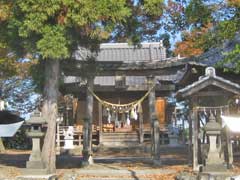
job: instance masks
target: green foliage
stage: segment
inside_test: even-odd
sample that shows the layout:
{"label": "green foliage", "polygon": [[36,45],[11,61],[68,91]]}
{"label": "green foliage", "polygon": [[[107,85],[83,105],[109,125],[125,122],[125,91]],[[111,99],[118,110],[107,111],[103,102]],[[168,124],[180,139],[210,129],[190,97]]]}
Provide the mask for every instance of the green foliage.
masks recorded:
{"label": "green foliage", "polygon": [[236,44],[235,48],[231,51],[225,54],[225,58],[218,64],[218,66],[223,67],[225,71],[230,71],[234,72],[238,74],[240,74],[240,44]]}
{"label": "green foliage", "polygon": [[120,24],[116,24],[114,32],[110,40],[113,40],[119,42],[129,42],[127,43],[136,45],[143,41],[150,40],[153,38],[161,27],[161,20],[163,16],[164,6],[164,0],[140,0],[136,1],[130,0],[131,1],[127,1],[127,6],[128,8],[131,12],[131,16],[127,18],[124,22]]}
{"label": "green foliage", "polygon": [[195,27],[201,27],[209,23],[212,19],[211,15],[211,11],[208,7],[208,6],[204,4],[202,0],[191,0],[189,4],[186,8],[185,11],[186,19],[188,24],[192,24]]}
{"label": "green foliage", "polygon": [[43,37],[37,43],[37,49],[39,50],[38,53],[41,54],[44,59],[46,58],[57,59],[64,59],[68,57],[69,56],[68,47],[67,49],[69,43],[65,36],[64,28],[62,26],[56,25],[58,26],[45,26],[45,29],[44,27],[42,35]]}
{"label": "green foliage", "polygon": [[240,26],[238,21],[234,20],[227,20],[220,22],[217,27],[216,33],[220,39],[224,40],[227,39],[233,39],[235,36],[237,31],[240,30]]}
{"label": "green foliage", "polygon": [[29,138],[27,138],[25,131],[27,131],[23,128],[22,128],[18,130],[16,134],[12,137],[4,138],[3,139],[4,146],[8,149],[12,149],[25,150],[29,150],[31,147],[31,142]]}
{"label": "green foliage", "polygon": [[[94,1],[86,0],[79,1],[71,0],[57,0],[53,1],[49,0],[41,0],[37,1],[29,0],[17,0],[11,7],[12,14],[2,27],[8,36],[7,39],[12,50],[21,49],[22,54],[33,53],[37,53],[45,59],[47,58],[54,59],[64,59],[70,56],[73,50],[77,48],[78,45],[85,45],[81,40],[86,38],[96,40],[97,43],[99,39],[102,40],[108,38],[114,27],[114,24],[124,21],[125,18],[130,15],[130,11],[125,5],[125,1],[123,0],[118,1],[110,0],[98,0]],[[21,45],[21,48],[15,48],[12,42],[18,42],[18,46]]]}
{"label": "green foliage", "polygon": [[143,6],[146,13],[153,16],[158,16],[162,14],[163,12],[163,0],[145,0],[144,3],[144,5]]}

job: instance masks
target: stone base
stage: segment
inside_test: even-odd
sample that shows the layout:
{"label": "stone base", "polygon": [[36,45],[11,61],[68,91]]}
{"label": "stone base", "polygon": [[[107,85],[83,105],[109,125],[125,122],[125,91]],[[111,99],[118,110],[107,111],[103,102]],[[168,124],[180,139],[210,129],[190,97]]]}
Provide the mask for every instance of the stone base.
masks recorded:
{"label": "stone base", "polygon": [[17,175],[16,180],[57,180],[57,176],[55,174],[52,174],[48,175],[32,175],[18,176]]}
{"label": "stone base", "polygon": [[27,161],[26,165],[27,169],[44,169],[45,167],[42,161]]}
{"label": "stone base", "polygon": [[91,155],[90,155],[88,159],[89,160],[84,160],[81,162],[81,166],[84,167],[94,164],[94,161]]}
{"label": "stone base", "polygon": [[207,165],[203,167],[203,172],[226,172],[227,170],[227,166],[223,164],[210,164],[212,165]]}
{"label": "stone base", "polygon": [[21,173],[27,176],[30,175],[48,175],[49,174],[47,170],[48,169],[36,169],[27,168],[20,170],[23,172]]}
{"label": "stone base", "polygon": [[217,172],[205,173],[206,172],[202,173],[195,173],[197,174],[183,172],[181,173],[180,173],[176,176],[176,180],[231,180],[232,176],[233,176],[231,172],[227,172],[221,173]]}
{"label": "stone base", "polygon": [[64,149],[58,150],[61,152],[58,152],[58,155],[63,154],[67,154],[76,156],[81,155],[82,155],[82,149],[83,151],[82,147],[75,147],[74,149],[70,149],[68,150]]}
{"label": "stone base", "polygon": [[174,135],[169,135],[169,146],[174,147],[176,147],[180,145],[178,141],[178,137]]}
{"label": "stone base", "polygon": [[153,159],[152,164],[153,162],[153,166],[161,166],[162,164],[161,160],[159,160]]}
{"label": "stone base", "polygon": [[215,172],[212,172],[208,173],[199,173],[198,175],[198,179],[201,180],[230,180],[232,175],[232,173],[228,172],[221,172],[223,173]]}

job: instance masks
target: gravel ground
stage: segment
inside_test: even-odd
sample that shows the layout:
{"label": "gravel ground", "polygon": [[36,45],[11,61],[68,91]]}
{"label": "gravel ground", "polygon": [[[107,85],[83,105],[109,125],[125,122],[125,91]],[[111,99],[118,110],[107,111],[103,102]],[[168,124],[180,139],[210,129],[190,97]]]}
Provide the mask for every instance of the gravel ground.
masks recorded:
{"label": "gravel ground", "polygon": [[[100,151],[95,153],[95,164],[91,166],[83,168],[80,168],[81,156],[62,155],[57,157],[57,174],[60,180],[99,180],[103,179],[108,180],[115,180],[119,179],[124,180],[171,180],[175,179],[176,175],[182,172],[191,173],[191,168],[188,167],[187,162],[187,156],[186,149],[181,148],[176,151],[176,149],[166,149],[162,148],[161,152],[162,166],[158,167],[152,166],[150,158],[148,153],[144,152],[133,153],[128,150],[122,150],[117,152],[104,150],[103,152]],[[21,168],[25,168],[25,164],[29,157],[30,151],[25,151],[7,150],[4,154],[0,154],[0,180],[13,180],[17,176],[21,175]],[[236,174],[240,174],[240,158],[236,157],[235,167],[232,171]]]}

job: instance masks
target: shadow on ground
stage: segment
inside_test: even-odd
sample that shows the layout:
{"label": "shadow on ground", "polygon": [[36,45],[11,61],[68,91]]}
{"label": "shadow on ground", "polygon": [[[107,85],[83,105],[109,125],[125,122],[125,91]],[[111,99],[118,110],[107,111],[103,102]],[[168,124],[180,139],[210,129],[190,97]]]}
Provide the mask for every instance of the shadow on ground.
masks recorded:
{"label": "shadow on ground", "polygon": [[[120,153],[114,154],[116,153],[108,151],[102,154],[97,152],[94,157],[94,162],[98,164],[98,163],[104,166],[108,166],[112,164],[115,164],[121,167],[126,167],[136,166],[145,168],[146,167],[152,167],[151,159],[149,155],[148,156],[139,154],[135,155],[131,153],[130,155],[128,151],[123,151]],[[20,168],[25,168],[26,162],[29,158],[30,151],[26,152],[27,151],[19,151],[9,150],[4,154],[0,154],[0,165],[5,166],[10,166]],[[170,166],[173,165],[187,165],[187,152],[185,148],[181,148],[176,151],[176,149],[161,149],[161,156],[162,164]],[[82,156],[74,156],[66,154],[62,154],[57,157],[56,163],[57,169],[63,169],[78,168],[81,166]]]}

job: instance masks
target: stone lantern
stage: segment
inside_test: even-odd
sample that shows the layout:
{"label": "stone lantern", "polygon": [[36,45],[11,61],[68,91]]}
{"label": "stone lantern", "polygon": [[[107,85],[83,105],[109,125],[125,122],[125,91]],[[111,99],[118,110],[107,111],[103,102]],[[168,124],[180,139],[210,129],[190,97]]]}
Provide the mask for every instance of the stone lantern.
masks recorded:
{"label": "stone lantern", "polygon": [[[204,168],[203,167],[203,171],[212,172],[224,171],[226,170],[226,166],[224,164],[223,154],[222,157],[220,152],[221,144],[217,144],[217,137],[221,138],[220,137],[221,131],[221,126],[216,120],[212,113],[211,113],[209,118],[209,122],[206,124],[204,129],[205,129],[206,134],[209,138],[209,149],[206,161],[206,164]],[[219,142],[221,142],[220,140]]]}
{"label": "stone lantern", "polygon": [[33,174],[40,175],[47,174],[47,171],[45,166],[42,160],[41,155],[41,151],[40,142],[41,138],[43,138],[45,134],[42,129],[42,125],[45,124],[46,124],[46,122],[41,116],[39,111],[37,110],[36,109],[32,115],[31,114],[30,120],[26,121],[27,125],[31,126],[30,127],[30,128],[26,133],[28,137],[32,139],[32,151],[30,157],[28,162],[27,160],[26,167],[27,168],[25,171],[26,174]]}

